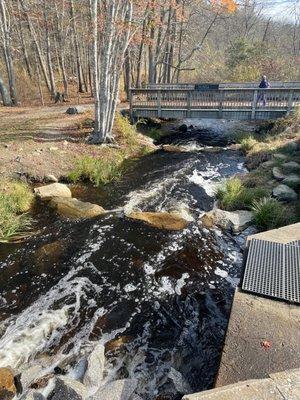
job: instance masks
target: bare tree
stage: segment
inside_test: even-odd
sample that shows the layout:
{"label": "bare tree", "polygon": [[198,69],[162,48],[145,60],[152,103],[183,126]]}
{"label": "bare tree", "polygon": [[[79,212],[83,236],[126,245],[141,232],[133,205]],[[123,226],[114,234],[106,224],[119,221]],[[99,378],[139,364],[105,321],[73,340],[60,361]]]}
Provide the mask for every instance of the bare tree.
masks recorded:
{"label": "bare tree", "polygon": [[95,128],[93,133],[90,138],[90,143],[101,143],[112,140],[112,128],[117,105],[119,90],[119,84],[126,50],[129,43],[133,8],[132,0],[96,0],[92,0],[91,5],[92,22],[93,28],[93,56],[95,111]]}
{"label": "bare tree", "polygon": [[17,105],[18,101],[16,89],[16,82],[14,69],[11,48],[11,26],[8,12],[7,11],[7,6],[5,0],[0,0],[0,29],[2,40],[2,44],[7,73],[8,77],[10,94],[12,105]]}

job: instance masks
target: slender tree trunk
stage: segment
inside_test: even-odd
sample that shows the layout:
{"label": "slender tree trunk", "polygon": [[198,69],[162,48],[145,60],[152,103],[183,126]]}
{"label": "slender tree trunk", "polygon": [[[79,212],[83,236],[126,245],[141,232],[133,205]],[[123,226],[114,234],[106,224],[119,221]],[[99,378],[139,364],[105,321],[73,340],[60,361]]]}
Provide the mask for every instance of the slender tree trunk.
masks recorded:
{"label": "slender tree trunk", "polygon": [[79,45],[77,31],[75,16],[74,5],[74,1],[70,0],[70,8],[72,24],[74,40],[75,49],[76,57],[76,62],[78,78],[78,91],[83,94],[86,90],[84,83],[83,73],[81,61]]}
{"label": "slender tree trunk", "polygon": [[0,0],[0,29],[2,36],[3,48],[5,61],[7,72],[8,77],[10,94],[12,105],[16,106],[18,103],[18,99],[16,90],[15,77],[12,56],[11,52],[10,33],[10,28],[7,13],[7,6],[4,0]]}
{"label": "slender tree trunk", "polygon": [[51,48],[49,30],[48,15],[47,2],[45,2],[44,5],[44,13],[45,27],[46,51],[47,63],[50,82],[51,91],[51,95],[52,99],[54,99],[56,94],[56,87],[53,69],[51,53]]}
{"label": "slender tree trunk", "polygon": [[0,92],[2,99],[4,107],[5,106],[12,106],[12,102],[10,96],[10,95],[0,75]]}

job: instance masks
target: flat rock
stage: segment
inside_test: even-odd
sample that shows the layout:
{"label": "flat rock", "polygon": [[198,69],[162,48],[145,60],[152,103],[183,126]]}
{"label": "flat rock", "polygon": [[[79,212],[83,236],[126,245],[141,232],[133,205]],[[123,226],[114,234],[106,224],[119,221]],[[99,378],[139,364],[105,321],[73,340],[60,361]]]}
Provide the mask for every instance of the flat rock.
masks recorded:
{"label": "flat rock", "polygon": [[253,218],[253,213],[249,211],[245,210],[239,210],[231,212],[218,209],[213,210],[204,214],[201,219],[202,224],[207,228],[211,228],[217,226],[221,228],[226,230],[230,230],[236,233],[243,231],[251,225]]}
{"label": "flat rock", "polygon": [[261,167],[267,169],[272,168],[274,165],[274,161],[270,160],[269,160],[267,161],[266,161],[260,164]]}
{"label": "flat rock", "polygon": [[54,197],[67,198],[71,198],[72,196],[70,189],[66,185],[59,183],[55,183],[48,185],[39,187],[34,189],[34,191],[37,197],[44,201],[52,199]]}
{"label": "flat rock", "polygon": [[106,385],[99,390],[97,392],[90,400],[129,400],[131,396],[135,390],[137,386],[137,379],[124,379],[120,380],[114,381]]}
{"label": "flat rock", "polygon": [[12,369],[8,367],[3,367],[5,368],[0,368],[0,400],[4,399],[8,400],[13,399],[16,393],[16,389],[14,381],[14,373]]}
{"label": "flat rock", "polygon": [[285,178],[285,176],[281,170],[277,167],[274,167],[272,171],[273,175],[276,180],[281,181]]}
{"label": "flat rock", "polygon": [[54,388],[50,394],[47,398],[47,400],[83,400],[87,399],[88,394],[85,386],[81,382],[77,381],[65,377],[63,378],[56,378]]}
{"label": "flat rock", "polygon": [[282,168],[289,170],[299,170],[300,168],[300,164],[294,161],[289,161],[291,162],[286,162],[282,164]]}
{"label": "flat rock", "polygon": [[137,220],[142,221],[149,225],[160,229],[171,230],[176,231],[185,229],[189,225],[189,221],[188,221],[183,218],[178,214],[174,213],[160,212],[131,212],[128,216],[129,218]]}
{"label": "flat rock", "polygon": [[272,193],[275,198],[281,201],[289,202],[297,200],[297,194],[293,189],[286,185],[282,184],[273,189],[273,193]]}
{"label": "flat rock", "polygon": [[83,202],[73,198],[59,197],[55,197],[49,203],[50,207],[54,208],[59,214],[65,217],[74,219],[87,218],[92,218],[104,214],[105,210],[101,206],[87,202]]}
{"label": "flat rock", "polygon": [[287,160],[287,156],[285,154],[279,153],[275,153],[273,156],[274,159],[276,160],[283,161]]}
{"label": "flat rock", "polygon": [[105,349],[102,344],[98,344],[93,350],[90,354],[87,359],[87,368],[83,380],[84,385],[88,387],[99,387],[101,382],[103,378],[104,367],[105,363]]}
{"label": "flat rock", "polygon": [[50,183],[56,183],[58,182],[58,178],[57,178],[53,175],[52,174],[49,174],[45,175],[45,179],[44,177],[45,182]]}
{"label": "flat rock", "polygon": [[187,152],[186,148],[182,147],[183,146],[167,145],[163,145],[162,148],[163,151],[173,153],[183,153]]}
{"label": "flat rock", "polygon": [[200,150],[203,152],[208,153],[219,153],[223,151],[225,149],[219,146],[215,146],[213,147],[204,147]]}
{"label": "flat rock", "polygon": [[113,351],[118,350],[128,343],[132,341],[133,338],[131,336],[127,336],[123,335],[125,336],[120,336],[119,338],[108,341],[105,345],[105,353],[109,351]]}
{"label": "flat rock", "polygon": [[284,184],[293,188],[296,188],[300,186],[300,176],[296,174],[289,174],[291,175],[287,175],[283,181],[283,185]]}

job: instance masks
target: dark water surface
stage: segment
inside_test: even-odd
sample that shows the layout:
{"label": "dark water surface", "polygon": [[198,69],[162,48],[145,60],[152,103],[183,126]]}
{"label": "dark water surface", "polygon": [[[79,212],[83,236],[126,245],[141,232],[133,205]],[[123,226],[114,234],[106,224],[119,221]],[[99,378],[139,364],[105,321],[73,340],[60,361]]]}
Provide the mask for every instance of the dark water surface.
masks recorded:
{"label": "dark water surface", "polygon": [[[2,249],[0,269],[1,308],[0,343],[0,366],[8,365],[21,366],[25,363],[35,363],[46,353],[51,370],[65,359],[80,358],[80,354],[95,341],[105,342],[116,338],[125,343],[122,347],[108,352],[107,380],[134,376],[139,381],[137,393],[144,399],[180,399],[183,394],[211,388],[216,375],[234,289],[240,275],[241,253],[233,238],[218,231],[202,229],[198,223],[201,213],[212,208],[214,200],[212,196],[215,183],[242,170],[243,159],[238,153],[228,150],[215,154],[198,151],[194,142],[191,152],[176,154],[157,152],[133,163],[121,181],[101,189],[73,190],[79,197],[100,204],[107,209],[122,208],[119,213],[80,222],[63,222],[44,209],[44,229],[40,234],[15,248]],[[131,210],[156,211],[177,211],[192,221],[189,227],[182,232],[170,232],[156,229],[126,218],[123,214]]]}

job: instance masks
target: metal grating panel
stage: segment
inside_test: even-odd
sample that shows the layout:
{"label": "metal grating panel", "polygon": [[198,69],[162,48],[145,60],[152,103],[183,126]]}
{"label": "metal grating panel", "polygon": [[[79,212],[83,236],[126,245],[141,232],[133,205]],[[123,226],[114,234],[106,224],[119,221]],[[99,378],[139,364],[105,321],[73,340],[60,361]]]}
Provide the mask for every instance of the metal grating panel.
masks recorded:
{"label": "metal grating panel", "polygon": [[288,244],[283,244],[254,239],[250,243],[248,255],[242,287],[243,290],[292,302],[300,303],[300,251],[299,240]]}

